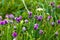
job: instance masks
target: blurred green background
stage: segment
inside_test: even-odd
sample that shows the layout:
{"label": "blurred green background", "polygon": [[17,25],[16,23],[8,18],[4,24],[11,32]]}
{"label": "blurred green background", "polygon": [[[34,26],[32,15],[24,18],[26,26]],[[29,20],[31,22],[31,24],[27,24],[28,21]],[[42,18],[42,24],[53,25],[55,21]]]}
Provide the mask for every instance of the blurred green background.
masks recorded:
{"label": "blurred green background", "polygon": [[[0,0],[0,16],[1,14],[4,18],[5,14],[9,14],[12,13],[17,16],[23,14],[21,13],[26,12],[25,8],[23,4],[22,0]],[[49,13],[50,9],[49,11],[50,8],[49,3],[51,2],[55,2],[56,5],[59,5],[60,3],[60,1],[58,0],[24,0],[28,9],[34,13],[35,13],[36,8],[38,7],[45,8],[47,13],[47,10]],[[59,8],[59,10],[60,10],[60,9]]]}

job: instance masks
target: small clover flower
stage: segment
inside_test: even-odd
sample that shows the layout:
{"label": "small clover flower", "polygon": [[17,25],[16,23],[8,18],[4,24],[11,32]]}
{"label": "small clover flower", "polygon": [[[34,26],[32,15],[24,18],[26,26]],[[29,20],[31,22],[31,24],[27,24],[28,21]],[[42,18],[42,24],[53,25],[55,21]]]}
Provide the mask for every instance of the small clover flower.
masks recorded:
{"label": "small clover flower", "polygon": [[4,16],[7,18],[9,18],[9,15],[7,14]]}
{"label": "small clover flower", "polygon": [[55,23],[53,22],[51,24],[53,27]]}
{"label": "small clover flower", "polygon": [[17,22],[20,22],[22,20],[22,16],[18,17],[15,18]]}
{"label": "small clover flower", "polygon": [[48,16],[47,20],[50,20],[52,17],[53,16]]}
{"label": "small clover flower", "polygon": [[17,29],[15,25],[14,28],[15,31]]}
{"label": "small clover flower", "polygon": [[43,17],[42,16],[38,16],[37,20],[41,21]]}
{"label": "small clover flower", "polygon": [[55,32],[55,35],[58,36],[58,32]]}
{"label": "small clover flower", "polygon": [[19,16],[19,19],[22,20],[22,16]]}
{"label": "small clover flower", "polygon": [[32,12],[28,12],[29,18],[33,17],[32,16]]}
{"label": "small clover flower", "polygon": [[23,27],[22,30],[25,31],[26,31],[26,27]]}
{"label": "small clover flower", "polygon": [[60,24],[60,20],[58,20],[57,23]]}
{"label": "small clover flower", "polygon": [[8,22],[8,20],[4,20],[5,24],[9,23]]}
{"label": "small clover flower", "polygon": [[0,25],[4,25],[6,23],[4,21],[0,21]]}
{"label": "small clover flower", "polygon": [[52,2],[49,4],[53,7],[56,5],[54,4],[56,3]]}
{"label": "small clover flower", "polygon": [[14,19],[14,15],[12,13],[11,15],[10,13],[9,18]]}
{"label": "small clover flower", "polygon": [[14,15],[12,14],[6,14],[6,16],[4,17],[14,19]]}
{"label": "small clover flower", "polygon": [[17,35],[17,32],[13,32],[12,35],[14,37],[18,36]]}
{"label": "small clover flower", "polygon": [[39,25],[36,23],[34,26],[34,30],[37,30]]}
{"label": "small clover flower", "polygon": [[17,17],[16,20],[18,22],[20,22],[20,18]]}
{"label": "small clover flower", "polygon": [[60,5],[58,5],[57,8],[60,8]]}
{"label": "small clover flower", "polygon": [[40,30],[39,33],[40,34],[42,35],[43,34],[43,30]]}
{"label": "small clover flower", "polygon": [[28,23],[28,20],[26,18],[25,23]]}

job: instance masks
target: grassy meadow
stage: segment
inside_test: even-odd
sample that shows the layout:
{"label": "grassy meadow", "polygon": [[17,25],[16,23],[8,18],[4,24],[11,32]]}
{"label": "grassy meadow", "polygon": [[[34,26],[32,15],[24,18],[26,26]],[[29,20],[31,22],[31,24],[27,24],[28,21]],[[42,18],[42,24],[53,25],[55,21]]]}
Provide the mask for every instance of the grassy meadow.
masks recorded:
{"label": "grassy meadow", "polygon": [[60,40],[60,0],[0,0],[0,40]]}

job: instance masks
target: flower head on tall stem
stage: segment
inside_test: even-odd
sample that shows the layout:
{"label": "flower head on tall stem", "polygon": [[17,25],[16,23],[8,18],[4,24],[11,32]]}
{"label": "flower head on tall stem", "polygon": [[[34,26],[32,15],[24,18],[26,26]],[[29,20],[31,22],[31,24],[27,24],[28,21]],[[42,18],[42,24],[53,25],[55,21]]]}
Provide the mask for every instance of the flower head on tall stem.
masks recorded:
{"label": "flower head on tall stem", "polygon": [[4,25],[8,23],[8,20],[2,20],[4,21],[0,21],[0,25]]}
{"label": "flower head on tall stem", "polygon": [[5,23],[6,25],[8,22],[8,20],[3,20]]}
{"label": "flower head on tall stem", "polygon": [[37,20],[41,21],[43,17],[42,16],[38,16]]}
{"label": "flower head on tall stem", "polygon": [[60,8],[60,5],[58,5],[57,8]]}
{"label": "flower head on tall stem", "polygon": [[32,16],[32,12],[29,11],[28,14],[29,18],[33,17]]}
{"label": "flower head on tall stem", "polygon": [[57,20],[57,23],[60,24],[60,20]]}
{"label": "flower head on tall stem", "polygon": [[34,30],[37,30],[39,25],[36,23],[34,26]]}
{"label": "flower head on tall stem", "polygon": [[28,23],[28,20],[26,18],[25,23]]}
{"label": "flower head on tall stem", "polygon": [[11,15],[10,13],[9,18],[14,19],[14,15],[12,13]]}
{"label": "flower head on tall stem", "polygon": [[14,28],[15,31],[17,29],[15,25]]}
{"label": "flower head on tall stem", "polygon": [[16,20],[18,22],[20,22],[20,18],[17,17]]}
{"label": "flower head on tall stem", "polygon": [[26,31],[26,27],[24,27],[23,26],[22,31]]}
{"label": "flower head on tall stem", "polygon": [[42,35],[43,34],[43,30],[40,30],[39,33],[40,34]]}
{"label": "flower head on tall stem", "polygon": [[47,20],[50,20],[52,17],[53,16],[48,16]]}
{"label": "flower head on tall stem", "polygon": [[57,32],[55,32],[55,36],[58,36],[59,33]]}
{"label": "flower head on tall stem", "polygon": [[6,23],[4,21],[0,21],[0,25],[4,25]]}
{"label": "flower head on tall stem", "polygon": [[53,7],[56,5],[54,4],[56,3],[52,2],[49,4]]}
{"label": "flower head on tall stem", "polygon": [[13,32],[12,35],[14,37],[18,36],[17,35],[17,32]]}
{"label": "flower head on tall stem", "polygon": [[6,14],[5,17],[8,18],[9,18],[9,14]]}
{"label": "flower head on tall stem", "polygon": [[19,16],[19,19],[22,20],[22,16]]}
{"label": "flower head on tall stem", "polygon": [[51,24],[53,27],[55,23],[53,22],[51,22]]}

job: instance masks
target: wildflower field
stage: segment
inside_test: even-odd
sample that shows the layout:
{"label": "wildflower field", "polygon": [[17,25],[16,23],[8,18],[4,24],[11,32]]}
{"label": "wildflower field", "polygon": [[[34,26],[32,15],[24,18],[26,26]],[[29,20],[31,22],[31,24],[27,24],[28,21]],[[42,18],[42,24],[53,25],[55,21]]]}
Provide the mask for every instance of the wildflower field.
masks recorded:
{"label": "wildflower field", "polygon": [[0,40],[60,40],[60,0],[0,0]]}

